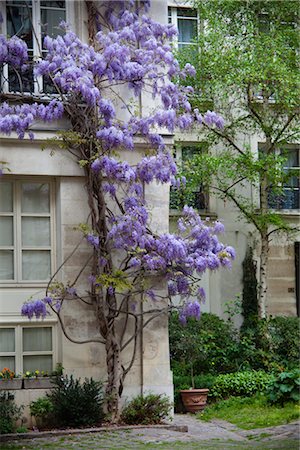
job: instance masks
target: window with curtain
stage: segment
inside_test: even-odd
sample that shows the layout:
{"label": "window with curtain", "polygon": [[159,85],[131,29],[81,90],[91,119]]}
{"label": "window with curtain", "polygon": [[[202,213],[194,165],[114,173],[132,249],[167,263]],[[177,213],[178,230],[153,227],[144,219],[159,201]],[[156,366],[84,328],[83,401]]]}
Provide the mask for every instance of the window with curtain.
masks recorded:
{"label": "window with curtain", "polygon": [[53,326],[40,326],[34,327],[18,325],[14,327],[6,327],[0,328],[0,370],[6,367],[18,374],[26,373],[26,371],[33,372],[37,370],[49,373],[53,372],[54,364]]}
{"label": "window with curtain", "polygon": [[0,180],[0,283],[8,282],[13,283],[23,282],[34,283],[46,282],[50,277],[53,270],[53,247],[54,243],[53,228],[54,207],[52,198],[54,189],[53,182],[18,180],[11,180],[7,177]]}
{"label": "window with curtain", "polygon": [[178,30],[178,41],[177,39],[178,48],[183,48],[187,45],[190,45],[194,43],[198,33],[198,15],[196,10],[191,8],[180,8],[168,7],[168,20],[170,24],[174,24]]}
{"label": "window with curtain", "polygon": [[277,194],[271,191],[270,190],[268,202],[270,208],[274,209],[283,210],[281,209],[291,210],[300,209],[300,170],[299,155],[300,151],[298,146],[294,148],[289,148],[279,150],[281,155],[285,160],[284,167],[284,171],[287,175],[286,180],[282,187],[282,194]]}
{"label": "window with curtain", "polygon": [[[2,32],[9,37],[16,35],[26,42],[29,52],[30,60],[36,59],[45,54],[45,51],[43,42],[46,35],[53,37],[63,34],[63,30],[59,28],[60,21],[66,21],[66,1],[20,0],[10,0],[0,2],[0,11],[3,17]],[[51,88],[47,80],[42,77],[34,78],[32,69],[30,67],[22,73],[6,65],[3,69],[3,77],[2,88],[4,91],[17,92],[27,92],[37,94],[44,92],[51,93]]]}

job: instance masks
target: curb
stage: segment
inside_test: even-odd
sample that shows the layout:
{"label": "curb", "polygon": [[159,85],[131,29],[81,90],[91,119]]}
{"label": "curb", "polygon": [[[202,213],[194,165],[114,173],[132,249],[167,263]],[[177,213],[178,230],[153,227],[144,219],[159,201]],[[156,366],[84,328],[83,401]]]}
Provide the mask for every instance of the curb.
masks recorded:
{"label": "curb", "polygon": [[131,426],[127,425],[121,426],[111,426],[94,428],[76,429],[57,430],[45,431],[37,431],[25,433],[13,433],[2,435],[0,435],[0,442],[4,442],[16,440],[29,439],[49,437],[69,435],[94,433],[111,432],[124,430],[139,429],[164,429],[184,433],[188,432],[188,425],[174,425],[162,424],[160,425],[135,425]]}

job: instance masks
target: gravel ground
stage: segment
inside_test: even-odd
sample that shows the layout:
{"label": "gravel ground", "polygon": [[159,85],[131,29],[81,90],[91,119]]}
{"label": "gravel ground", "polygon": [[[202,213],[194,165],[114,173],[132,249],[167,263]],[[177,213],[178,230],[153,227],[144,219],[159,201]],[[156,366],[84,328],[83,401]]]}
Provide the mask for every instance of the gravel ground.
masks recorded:
{"label": "gravel ground", "polygon": [[58,431],[35,433],[19,436],[0,436],[0,450],[44,450],[48,449],[67,450],[72,449],[99,450],[103,449],[116,450],[137,450],[152,449],[169,450],[234,449],[268,449],[299,450],[299,422],[275,427],[252,430],[242,430],[233,425],[221,420],[216,420],[208,423],[198,420],[193,415],[176,415],[173,422],[172,426],[158,427],[114,428],[64,431]]}

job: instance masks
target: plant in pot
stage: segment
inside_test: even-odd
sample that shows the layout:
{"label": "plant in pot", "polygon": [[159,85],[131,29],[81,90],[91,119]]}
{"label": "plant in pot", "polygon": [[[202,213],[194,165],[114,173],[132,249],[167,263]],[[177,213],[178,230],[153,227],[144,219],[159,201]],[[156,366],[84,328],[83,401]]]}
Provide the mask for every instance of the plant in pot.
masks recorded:
{"label": "plant in pot", "polygon": [[15,372],[6,367],[5,366],[0,373],[0,389],[7,390],[12,390],[21,389],[22,387],[22,379],[15,374]]}
{"label": "plant in pot", "polygon": [[200,360],[202,340],[193,328],[193,323],[199,322],[193,318],[189,319],[189,326],[186,326],[186,321],[184,320],[178,321],[178,314],[173,314],[170,320],[169,330],[170,336],[170,348],[171,358],[180,362],[181,366],[188,370],[190,378],[190,389],[181,389],[180,392],[184,407],[187,412],[195,413],[203,410],[206,405],[209,389],[203,388],[195,388],[195,380],[194,367],[196,362]]}

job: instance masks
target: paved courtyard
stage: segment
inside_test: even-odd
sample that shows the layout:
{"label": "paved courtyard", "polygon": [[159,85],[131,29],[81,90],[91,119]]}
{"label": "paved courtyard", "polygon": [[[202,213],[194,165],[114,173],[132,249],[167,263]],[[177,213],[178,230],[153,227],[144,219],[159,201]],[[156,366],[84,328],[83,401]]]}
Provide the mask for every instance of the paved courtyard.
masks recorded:
{"label": "paved courtyard", "polygon": [[1,442],[0,450],[34,450],[53,449],[64,450],[73,449],[98,450],[105,449],[114,450],[163,449],[167,450],[220,449],[224,450],[229,449],[279,449],[294,450],[299,449],[299,422],[276,427],[244,431],[224,421],[215,421],[208,423],[201,421],[190,415],[176,415],[171,427],[144,427],[98,430],[92,429],[82,432],[75,430],[68,432],[35,433],[25,437],[21,436],[16,439]]}

